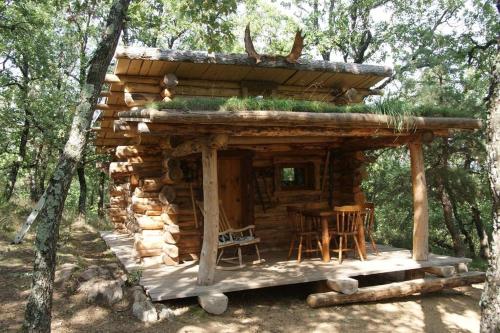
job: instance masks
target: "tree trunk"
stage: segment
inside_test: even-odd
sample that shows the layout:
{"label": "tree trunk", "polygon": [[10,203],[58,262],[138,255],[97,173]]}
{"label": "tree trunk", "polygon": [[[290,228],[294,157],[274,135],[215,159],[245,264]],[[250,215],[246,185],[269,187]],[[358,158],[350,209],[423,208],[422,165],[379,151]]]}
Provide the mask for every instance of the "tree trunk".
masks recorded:
{"label": "tree trunk", "polygon": [[75,171],[85,148],[92,115],[101,90],[106,72],[115,51],[129,4],[131,0],[114,0],[108,16],[102,39],[98,45],[90,64],[85,86],[81,93],[79,103],[76,110],[67,142],[46,190],[45,203],[37,216],[38,224],[35,246],[35,258],[31,291],[25,313],[24,332],[50,332],[51,326],[51,317],[53,284],[56,262],[56,249],[59,233],[59,226],[65,200]]}
{"label": "tree trunk", "polygon": [[464,224],[459,214],[457,205],[457,201],[451,191],[449,192],[453,210],[453,214],[457,223],[459,229],[461,234],[465,237],[465,241],[469,249],[469,254],[471,257],[475,257],[475,246],[474,241],[469,231]]}
{"label": "tree trunk", "polygon": [[105,217],[104,205],[105,199],[105,187],[106,175],[104,172],[100,172],[98,188],[98,194],[99,198],[98,203],[98,217],[102,219]]}
{"label": "tree trunk", "polygon": [[442,138],[442,150],[439,163],[440,167],[436,175],[436,180],[437,194],[443,210],[443,216],[444,222],[452,239],[453,244],[454,254],[458,256],[464,256],[465,253],[462,241],[460,235],[455,226],[455,218],[453,210],[453,206],[448,191],[447,191],[445,179],[443,175],[448,171],[448,143],[447,138]]}
{"label": "tree trunk", "polygon": [[32,203],[36,203],[40,197],[40,193],[43,193],[43,189],[38,188],[40,187],[39,179],[40,169],[41,162],[43,151],[43,144],[40,144],[37,148],[38,150],[35,156],[35,160],[31,170],[29,179],[30,183],[30,198]]}
{"label": "tree trunk", "polygon": [[474,223],[477,233],[480,244],[480,257],[486,260],[489,259],[490,254],[489,243],[489,238],[484,226],[478,207],[476,205],[472,205],[471,208],[472,222]]}
{"label": "tree trunk", "polygon": [[80,222],[85,222],[86,218],[87,200],[87,185],[85,175],[85,165],[83,161],[78,164],[77,171],[78,178],[79,184],[79,191],[78,212],[78,216],[77,221]]}
{"label": "tree trunk", "polygon": [[[486,281],[480,303],[481,309],[481,320],[480,331],[484,333],[489,332],[500,332],[500,255],[498,252],[500,249],[500,90],[499,86],[500,76],[500,47],[500,36],[498,36],[497,43],[497,53],[491,81],[488,107],[487,134],[488,170],[491,190],[493,197],[493,229],[490,255],[488,268],[486,274]],[[500,10],[500,1],[497,0],[497,10]]]}
{"label": "tree trunk", "polygon": [[4,200],[9,201],[12,196],[15,186],[20,168],[24,160],[26,155],[26,151],[30,128],[30,122],[28,118],[28,114],[25,112],[25,117],[20,139],[17,159],[13,163],[10,169],[8,179],[7,185],[4,192]]}

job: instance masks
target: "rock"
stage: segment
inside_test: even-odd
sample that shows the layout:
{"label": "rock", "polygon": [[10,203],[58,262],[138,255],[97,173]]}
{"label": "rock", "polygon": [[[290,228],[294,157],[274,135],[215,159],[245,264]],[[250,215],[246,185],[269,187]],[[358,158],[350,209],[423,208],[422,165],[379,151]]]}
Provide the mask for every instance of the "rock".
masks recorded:
{"label": "rock", "polygon": [[118,302],[123,298],[122,281],[120,280],[107,280],[97,277],[91,279],[82,283],[78,289],[79,292],[83,292],[87,297],[87,302],[103,303],[107,305],[111,305]]}
{"label": "rock", "polygon": [[79,279],[82,281],[87,281],[92,279],[98,276],[99,274],[99,270],[97,266],[93,265],[91,266],[90,266],[79,275]]}
{"label": "rock", "polygon": [[147,297],[144,292],[141,286],[136,286],[132,288],[132,293],[134,302],[141,302],[147,300]]}
{"label": "rock", "polygon": [[162,304],[160,304],[156,307],[158,315],[158,320],[163,320],[167,319],[168,320],[172,320],[175,315],[173,311],[166,306]]}
{"label": "rock", "polygon": [[219,315],[225,312],[227,308],[228,304],[228,297],[222,293],[211,293],[207,294],[198,296],[198,301],[201,307],[207,312],[211,314]]}
{"label": "rock", "polygon": [[133,315],[138,319],[143,322],[156,322],[158,319],[158,314],[155,308],[150,300],[146,299],[146,300],[133,303],[132,310]]}
{"label": "rock", "polygon": [[104,267],[100,267],[95,265],[91,265],[79,275],[79,280],[82,281],[87,281],[97,277],[102,278],[108,280],[114,279],[115,278],[112,273],[108,269]]}
{"label": "rock", "polygon": [[62,284],[69,280],[74,271],[78,269],[78,265],[71,263],[66,263],[61,265],[60,265],[59,269],[55,272],[55,278],[54,283],[57,284]]}

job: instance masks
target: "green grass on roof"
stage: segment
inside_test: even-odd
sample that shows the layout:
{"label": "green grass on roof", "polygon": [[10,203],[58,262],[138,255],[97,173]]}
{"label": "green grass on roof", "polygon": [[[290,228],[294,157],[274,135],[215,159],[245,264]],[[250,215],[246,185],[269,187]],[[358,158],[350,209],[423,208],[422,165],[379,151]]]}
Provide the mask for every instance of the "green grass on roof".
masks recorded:
{"label": "green grass on roof", "polygon": [[470,117],[471,115],[461,110],[431,105],[413,105],[409,103],[393,99],[388,99],[372,104],[367,105],[363,104],[340,106],[325,102],[278,99],[238,98],[211,98],[207,97],[187,98],[178,97],[171,101],[151,103],[148,107],[156,109],[174,109],[186,111],[228,111],[232,112],[243,111],[258,111],[265,110],[274,111],[297,112],[336,113],[362,113],[381,114],[393,116],[419,116],[442,117]]}

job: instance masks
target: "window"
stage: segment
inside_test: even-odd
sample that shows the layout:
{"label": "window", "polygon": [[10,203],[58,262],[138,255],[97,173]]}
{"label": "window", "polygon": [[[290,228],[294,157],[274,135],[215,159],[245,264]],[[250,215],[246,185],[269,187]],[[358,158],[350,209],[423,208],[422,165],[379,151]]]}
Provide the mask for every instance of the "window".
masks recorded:
{"label": "window", "polygon": [[314,189],[314,163],[299,163],[301,164],[287,165],[283,165],[279,167],[280,173],[280,190],[309,190]]}

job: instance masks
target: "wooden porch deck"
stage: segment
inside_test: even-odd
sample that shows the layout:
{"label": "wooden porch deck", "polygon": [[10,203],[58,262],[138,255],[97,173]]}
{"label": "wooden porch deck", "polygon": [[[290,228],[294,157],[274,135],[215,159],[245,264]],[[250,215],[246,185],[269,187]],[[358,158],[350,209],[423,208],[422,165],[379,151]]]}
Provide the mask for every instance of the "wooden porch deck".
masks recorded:
{"label": "wooden porch deck", "polygon": [[232,271],[216,271],[216,284],[209,286],[200,286],[196,284],[198,268],[198,262],[187,263],[176,266],[166,266],[161,264],[145,267],[136,263],[132,256],[133,238],[128,235],[119,234],[112,232],[101,232],[101,235],[114,254],[115,254],[129,273],[142,268],[142,276],[140,283],[144,288],[153,301],[158,301],[196,296],[212,292],[227,292],[325,280],[329,278],[358,276],[408,270],[436,266],[452,265],[471,262],[469,258],[460,258],[431,254],[428,261],[413,261],[409,250],[379,245],[380,256],[375,256],[369,252],[367,260],[363,262],[357,259],[348,258],[341,264],[335,259],[328,263],[322,262],[320,258],[306,259],[299,264],[296,260],[287,261],[285,252],[263,252],[262,257],[267,261],[263,264],[257,265],[250,265],[240,270]]}

